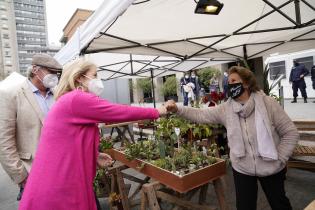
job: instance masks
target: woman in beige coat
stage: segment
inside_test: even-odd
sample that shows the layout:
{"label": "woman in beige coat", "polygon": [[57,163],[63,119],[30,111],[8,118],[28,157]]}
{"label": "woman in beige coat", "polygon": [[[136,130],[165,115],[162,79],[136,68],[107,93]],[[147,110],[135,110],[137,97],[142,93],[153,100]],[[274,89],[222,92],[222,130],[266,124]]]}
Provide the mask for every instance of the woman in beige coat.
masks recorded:
{"label": "woman in beige coat", "polygon": [[298,132],[294,124],[277,101],[261,92],[257,86],[254,74],[249,70],[245,68],[236,66],[229,69],[228,85],[230,98],[226,102],[215,107],[201,109],[188,107],[177,107],[174,101],[168,101],[165,105],[168,111],[173,112],[192,121],[199,123],[216,123],[223,124],[227,130],[228,142],[236,192],[236,202],[238,210],[255,210],[257,199],[257,183],[259,181],[271,207],[274,210],[291,210],[292,208],[288,199],[285,194],[284,183],[286,172],[286,162],[291,155],[299,138]]}

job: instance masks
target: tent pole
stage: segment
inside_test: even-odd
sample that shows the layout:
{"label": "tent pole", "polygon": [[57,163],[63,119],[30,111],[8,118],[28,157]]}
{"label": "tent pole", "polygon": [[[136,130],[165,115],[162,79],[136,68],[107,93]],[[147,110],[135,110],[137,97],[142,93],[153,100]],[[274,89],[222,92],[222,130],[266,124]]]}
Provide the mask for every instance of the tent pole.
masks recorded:
{"label": "tent pole", "polygon": [[301,25],[301,19],[300,8],[300,4],[299,0],[294,0],[295,6],[296,20],[296,21],[298,25]]}
{"label": "tent pole", "polygon": [[155,95],[154,85],[153,78],[154,78],[153,69],[152,68],[150,69],[151,75],[151,80],[152,92],[153,102],[154,108],[156,108]]}
{"label": "tent pole", "polygon": [[246,45],[245,43],[243,46],[243,57],[246,62],[247,62],[248,58]]}

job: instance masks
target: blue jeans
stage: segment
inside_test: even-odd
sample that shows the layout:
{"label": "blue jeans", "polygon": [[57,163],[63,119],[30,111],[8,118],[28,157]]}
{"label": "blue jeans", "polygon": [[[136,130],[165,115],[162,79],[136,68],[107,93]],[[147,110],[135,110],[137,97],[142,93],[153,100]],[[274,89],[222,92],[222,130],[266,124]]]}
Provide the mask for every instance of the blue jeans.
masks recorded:
{"label": "blue jeans", "polygon": [[183,105],[186,106],[188,106],[188,100],[189,102],[188,97],[188,93],[187,92],[183,92],[183,97],[184,101]]}

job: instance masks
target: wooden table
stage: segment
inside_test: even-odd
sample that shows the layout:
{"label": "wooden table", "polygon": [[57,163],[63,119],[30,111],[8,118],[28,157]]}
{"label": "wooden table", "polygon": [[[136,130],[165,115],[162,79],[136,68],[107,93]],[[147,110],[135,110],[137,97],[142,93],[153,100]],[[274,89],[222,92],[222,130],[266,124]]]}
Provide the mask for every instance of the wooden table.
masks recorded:
{"label": "wooden table", "polygon": [[[218,201],[220,210],[229,210],[225,202],[224,189],[221,176],[215,179],[206,184],[191,190],[186,193],[180,193],[176,192],[156,181],[150,181],[150,177],[145,177],[144,179],[140,179],[134,176],[122,172],[129,167],[117,161],[115,166],[110,169],[111,179],[111,192],[115,192],[121,196],[121,200],[122,206],[124,210],[129,210],[135,206],[140,205],[140,210],[146,210],[148,206],[150,210],[161,210],[158,200],[162,200],[177,205],[174,209],[178,210],[182,208],[188,208],[192,210],[210,210],[219,209],[215,206],[210,206],[205,203],[207,196],[207,192],[209,184],[213,184]],[[128,197],[129,191],[130,188],[126,187],[124,179],[129,179],[127,180],[133,181],[140,184],[132,195]],[[198,203],[191,202],[191,198],[199,192]],[[135,199],[137,193],[141,193],[141,199]],[[110,210],[115,210],[117,209],[110,203]]]}
{"label": "wooden table", "polygon": [[[106,124],[101,127],[106,128],[111,128],[111,132],[110,135],[111,137],[113,133],[116,129],[117,135],[118,133],[117,139],[122,141],[122,146],[124,143],[124,141],[126,141],[130,143],[134,143],[134,136],[132,131],[131,133],[129,126],[143,121],[130,121],[128,122],[116,123],[110,124]],[[126,134],[128,133],[129,137],[128,139],[126,135]]]}

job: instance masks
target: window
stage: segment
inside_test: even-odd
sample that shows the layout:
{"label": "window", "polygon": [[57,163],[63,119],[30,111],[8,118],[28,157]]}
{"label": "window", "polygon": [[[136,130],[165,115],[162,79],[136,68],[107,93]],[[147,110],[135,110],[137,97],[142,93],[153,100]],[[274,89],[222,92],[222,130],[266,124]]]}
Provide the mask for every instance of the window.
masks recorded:
{"label": "window", "polygon": [[5,24],[3,24],[2,27],[2,29],[8,29],[8,26]]}
{"label": "window", "polygon": [[[313,62],[313,56],[308,56],[310,57],[306,57],[294,59],[294,61],[296,61],[301,64],[302,64],[310,71],[313,65],[314,65]],[[310,74],[306,75],[309,76],[310,76]]]}
{"label": "window", "polygon": [[12,66],[12,64],[11,60],[6,60],[5,63],[6,66]]}
{"label": "window", "polygon": [[5,15],[1,15],[1,19],[4,20],[8,20],[7,16]]}
{"label": "window", "polygon": [[10,48],[10,44],[6,42],[4,44],[5,49],[6,48]]}
{"label": "window", "polygon": [[9,39],[9,34],[4,34],[2,35],[4,39]]}
{"label": "window", "polygon": [[4,52],[5,56],[6,57],[11,57],[11,54],[9,50],[5,50],[5,54]]}
{"label": "window", "polygon": [[286,76],[285,61],[281,61],[277,62],[269,63],[270,73],[269,71],[270,75],[270,79],[273,80],[277,79],[280,75],[284,75],[285,76],[284,79]]}

